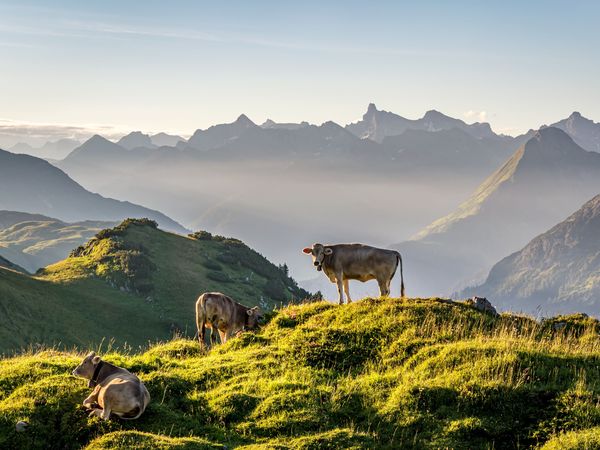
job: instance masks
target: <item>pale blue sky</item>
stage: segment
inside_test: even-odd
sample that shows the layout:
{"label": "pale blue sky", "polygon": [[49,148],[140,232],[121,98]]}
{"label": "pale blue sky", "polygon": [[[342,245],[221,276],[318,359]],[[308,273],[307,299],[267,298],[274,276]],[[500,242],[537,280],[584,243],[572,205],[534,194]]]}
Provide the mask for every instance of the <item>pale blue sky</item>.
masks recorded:
{"label": "pale blue sky", "polygon": [[259,124],[268,117],[278,121],[308,121],[316,124],[330,119],[342,124],[359,119],[370,103],[413,119],[431,108],[470,121],[484,116],[496,131],[513,134],[564,118],[574,110],[600,122],[600,71],[598,19],[600,15],[600,1],[549,1],[309,2],[95,1],[4,1],[0,2],[0,119],[35,123],[80,125],[105,124],[125,130],[168,131],[190,134],[197,128],[234,120],[242,111]]}

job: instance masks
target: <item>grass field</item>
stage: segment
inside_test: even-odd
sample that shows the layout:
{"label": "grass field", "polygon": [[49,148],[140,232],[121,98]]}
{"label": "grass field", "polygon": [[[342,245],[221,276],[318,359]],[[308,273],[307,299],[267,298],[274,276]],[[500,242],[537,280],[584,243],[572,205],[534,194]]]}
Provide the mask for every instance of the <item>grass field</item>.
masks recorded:
{"label": "grass field", "polygon": [[98,236],[73,252],[71,256],[30,276],[0,267],[0,354],[39,344],[68,348],[97,346],[103,341],[111,341],[119,348],[130,346],[137,350],[157,340],[167,340],[176,335],[193,336],[195,332],[195,302],[200,293],[208,291],[223,291],[238,301],[249,306],[259,305],[268,310],[283,302],[308,296],[285,272],[239,241],[201,233],[188,237],[161,231],[149,220],[127,220],[117,227],[100,232]]}
{"label": "grass field", "polygon": [[[247,333],[205,353],[194,340],[179,339],[156,345],[141,353],[104,349],[105,359],[138,373],[151,392],[152,402],[140,420],[103,422],[88,418],[80,403],[89,391],[85,382],[69,375],[82,354],[52,350],[32,352],[0,361],[0,448],[302,448],[307,449],[336,448],[549,448],[596,448],[600,439],[600,327],[597,321],[580,315],[538,323],[526,317],[506,315],[495,317],[462,304],[436,299],[366,299],[347,306],[337,306],[324,302],[286,307],[276,312],[261,332]],[[14,424],[21,419],[30,424],[26,432],[16,433]]]}

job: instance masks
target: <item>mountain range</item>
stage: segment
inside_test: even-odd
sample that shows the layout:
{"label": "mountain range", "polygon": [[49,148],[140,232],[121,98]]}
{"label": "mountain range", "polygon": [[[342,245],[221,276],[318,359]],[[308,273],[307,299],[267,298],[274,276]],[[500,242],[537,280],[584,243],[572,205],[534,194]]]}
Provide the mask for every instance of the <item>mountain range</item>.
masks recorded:
{"label": "mountain range", "polygon": [[396,246],[412,264],[406,266],[406,277],[413,280],[413,287],[419,295],[424,292],[437,295],[447,295],[465,285],[472,284],[486,275],[490,267],[502,257],[522,247],[533,237],[559,221],[573,209],[573,205],[580,204],[600,191],[600,154],[582,149],[562,130],[550,127],[541,129],[494,173],[464,202],[453,212],[433,222],[410,240]]}
{"label": "mountain range", "polygon": [[538,310],[545,314],[552,314],[577,311],[598,314],[600,309],[600,196],[598,194],[566,219],[533,239],[520,250],[506,257],[494,265],[484,283],[478,286],[466,289],[461,295],[482,295],[493,299],[504,308],[532,312]]}
{"label": "mountain range", "polygon": [[496,136],[488,123],[482,123],[466,124],[463,120],[452,118],[434,110],[427,111],[423,117],[415,120],[407,119],[391,112],[378,110],[375,104],[371,103],[360,121],[346,125],[346,128],[355,135],[362,139],[369,139],[378,142],[382,142],[385,137],[399,135],[408,130],[437,131],[448,130],[456,128],[461,130],[476,138],[490,138]]}
{"label": "mountain range", "polygon": [[154,219],[164,228],[172,231],[186,233],[186,229],[162,213],[125,201],[119,201],[89,192],[59,169],[44,160],[27,155],[20,155],[0,150],[0,209],[27,212],[55,217],[68,222],[87,220],[104,221],[118,221],[128,217],[143,216]]}
{"label": "mountain range", "polygon": [[34,147],[27,143],[18,143],[9,148],[12,153],[18,153],[27,154],[49,160],[60,160],[64,158],[76,148],[81,145],[81,142],[74,139],[65,138],[55,141],[49,141],[38,147]]}

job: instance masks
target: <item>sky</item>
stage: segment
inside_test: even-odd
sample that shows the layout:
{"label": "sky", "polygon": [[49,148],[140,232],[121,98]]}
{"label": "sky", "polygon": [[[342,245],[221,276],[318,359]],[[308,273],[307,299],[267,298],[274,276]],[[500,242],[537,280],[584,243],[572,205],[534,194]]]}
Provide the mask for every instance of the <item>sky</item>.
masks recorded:
{"label": "sky", "polygon": [[110,136],[138,129],[147,132],[167,131],[189,136],[195,129],[232,121],[243,112],[258,124],[269,118],[281,122],[308,122],[319,124],[330,119],[343,125],[360,119],[370,102],[408,118],[418,118],[431,108],[469,122],[487,120],[496,132],[514,135],[565,118],[574,110],[600,122],[600,32],[596,21],[600,15],[600,1],[376,1],[272,1],[64,1],[0,0],[0,132],[13,128],[32,133],[78,136],[94,130]]}

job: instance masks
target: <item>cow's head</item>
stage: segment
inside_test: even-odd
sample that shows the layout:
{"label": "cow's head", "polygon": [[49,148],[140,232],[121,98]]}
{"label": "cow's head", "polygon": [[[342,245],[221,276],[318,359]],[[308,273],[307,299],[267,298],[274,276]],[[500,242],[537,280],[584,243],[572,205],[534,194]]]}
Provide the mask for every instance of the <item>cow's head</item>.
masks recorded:
{"label": "cow's head", "polygon": [[85,357],[81,363],[73,370],[72,375],[76,376],[91,380],[94,375],[95,368],[101,362],[101,357],[96,355],[95,352],[90,352]]}
{"label": "cow's head", "polygon": [[263,314],[258,305],[247,310],[246,312],[248,316],[246,323],[246,328],[250,330],[256,329],[263,321]]}
{"label": "cow's head", "polygon": [[333,250],[328,247],[323,246],[325,245],[318,243],[314,243],[312,248],[308,247],[303,249],[303,253],[311,255],[313,261],[313,265],[317,268],[318,272],[322,270],[323,261],[325,257],[332,254]]}

